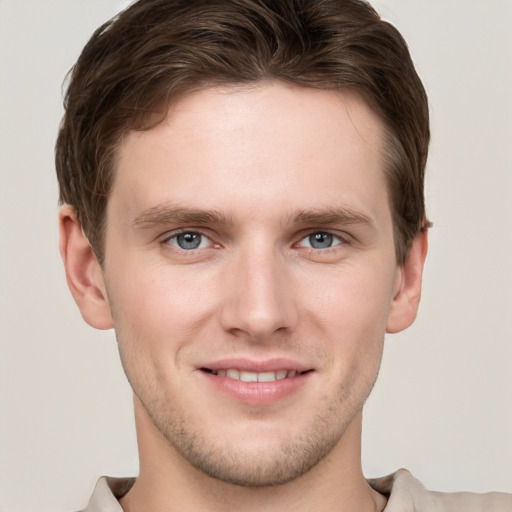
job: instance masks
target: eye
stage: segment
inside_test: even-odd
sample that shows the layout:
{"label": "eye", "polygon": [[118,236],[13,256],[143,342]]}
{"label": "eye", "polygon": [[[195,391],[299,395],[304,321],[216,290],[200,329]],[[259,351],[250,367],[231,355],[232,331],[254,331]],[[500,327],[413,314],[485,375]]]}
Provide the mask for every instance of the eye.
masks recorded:
{"label": "eye", "polygon": [[202,234],[197,232],[188,231],[175,234],[168,238],[165,242],[170,245],[182,250],[187,251],[191,251],[208,247],[211,243],[208,237]]}
{"label": "eye", "polygon": [[298,245],[300,247],[306,247],[315,249],[319,250],[332,248],[343,243],[341,238],[331,233],[327,232],[314,232],[302,239]]}

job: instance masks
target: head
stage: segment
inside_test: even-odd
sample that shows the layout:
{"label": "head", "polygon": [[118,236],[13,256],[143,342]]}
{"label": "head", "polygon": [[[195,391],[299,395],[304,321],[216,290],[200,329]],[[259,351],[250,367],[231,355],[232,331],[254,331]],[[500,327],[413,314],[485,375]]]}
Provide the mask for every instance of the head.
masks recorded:
{"label": "head", "polygon": [[86,321],[98,328],[115,327],[122,362],[135,394],[139,430],[154,457],[166,452],[181,467],[189,465],[218,480],[246,486],[265,486],[286,483],[322,464],[344,459],[326,456],[334,450],[358,460],[360,411],[377,377],[385,333],[403,330],[414,320],[421,290],[421,271],[425,255],[423,177],[429,136],[426,98],[402,37],[364,2],[352,0],[252,0],[184,1],[141,0],[93,34],[72,73],[66,100],[66,112],[57,143],[57,163],[62,201],[68,205],[61,216],[61,245],[71,289]]}
{"label": "head", "polygon": [[394,27],[381,19],[369,4],[360,0],[298,0],[184,1],[141,0],[99,28],[87,44],[72,71],[65,101],[65,112],[56,147],[56,164],[62,202],[73,206],[99,261],[103,262],[106,206],[115,176],[117,150],[124,136],[132,130],[149,129],[165,118],[170,105],[184,95],[193,91],[220,85],[242,86],[273,80],[314,89],[339,90],[349,89],[357,91],[384,122],[386,134],[384,149],[386,181],[393,218],[397,262],[403,263],[412,240],[419,231],[427,226],[423,190],[424,176],[429,140],[428,106],[425,91],[415,70],[405,42]]}

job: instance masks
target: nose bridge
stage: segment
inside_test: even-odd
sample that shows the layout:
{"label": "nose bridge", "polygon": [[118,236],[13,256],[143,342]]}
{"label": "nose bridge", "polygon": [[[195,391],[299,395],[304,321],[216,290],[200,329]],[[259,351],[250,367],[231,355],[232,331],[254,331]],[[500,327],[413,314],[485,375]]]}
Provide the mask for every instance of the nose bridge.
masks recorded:
{"label": "nose bridge", "polygon": [[238,333],[243,332],[255,340],[265,338],[278,331],[291,330],[297,319],[297,314],[290,273],[284,257],[270,244],[259,241],[248,245],[244,250],[240,250],[232,260],[225,283],[226,288],[224,295],[225,299],[222,305],[221,318],[224,329]]}

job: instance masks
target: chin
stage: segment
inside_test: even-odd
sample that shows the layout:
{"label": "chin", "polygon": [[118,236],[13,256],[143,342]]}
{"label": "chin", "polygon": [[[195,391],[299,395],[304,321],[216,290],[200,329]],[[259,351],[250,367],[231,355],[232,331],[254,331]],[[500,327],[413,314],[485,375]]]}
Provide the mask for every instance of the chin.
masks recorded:
{"label": "chin", "polygon": [[348,427],[354,419],[355,414],[346,415],[344,420],[340,418],[339,410],[328,408],[329,413],[316,416],[308,422],[285,429],[260,428],[252,426],[243,433],[239,427],[233,432],[228,429],[213,429],[213,425],[208,426],[215,431],[193,427],[190,421],[181,423],[153,421],[171,449],[183,460],[207,476],[232,485],[255,488],[283,485],[297,479],[308,472],[333,451],[343,437]]}
{"label": "chin", "polygon": [[317,464],[334,448],[336,443],[333,439],[327,443],[323,439],[321,442],[309,440],[289,441],[285,443],[262,443],[266,446],[256,451],[242,446],[214,446],[207,450],[195,439],[191,444],[190,439],[179,446],[174,446],[188,462],[203,473],[214,479],[233,485],[247,487],[268,487],[282,485],[295,480],[312,469]]}

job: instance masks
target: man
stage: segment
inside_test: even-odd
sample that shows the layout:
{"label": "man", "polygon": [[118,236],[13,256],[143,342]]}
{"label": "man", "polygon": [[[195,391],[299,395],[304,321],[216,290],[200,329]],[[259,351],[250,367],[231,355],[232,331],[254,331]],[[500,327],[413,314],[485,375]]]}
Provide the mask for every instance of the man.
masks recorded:
{"label": "man", "polygon": [[191,0],[183,1],[141,0],[99,29],[90,39],[73,71],[66,98],[66,111],[57,143],[57,169],[61,191],[61,248],[69,286],[86,322],[99,329],[115,328],[123,367],[133,390],[141,470],[137,479],[100,479],[87,510],[266,510],[293,511],[511,510],[512,498],[505,495],[442,495],[428,492],[405,471],[372,482],[364,479],[360,464],[361,410],[378,374],[385,332],[399,332],[413,323],[419,302],[428,228],[423,196],[423,181],[429,138],[427,99],[401,35],[360,0]]}

